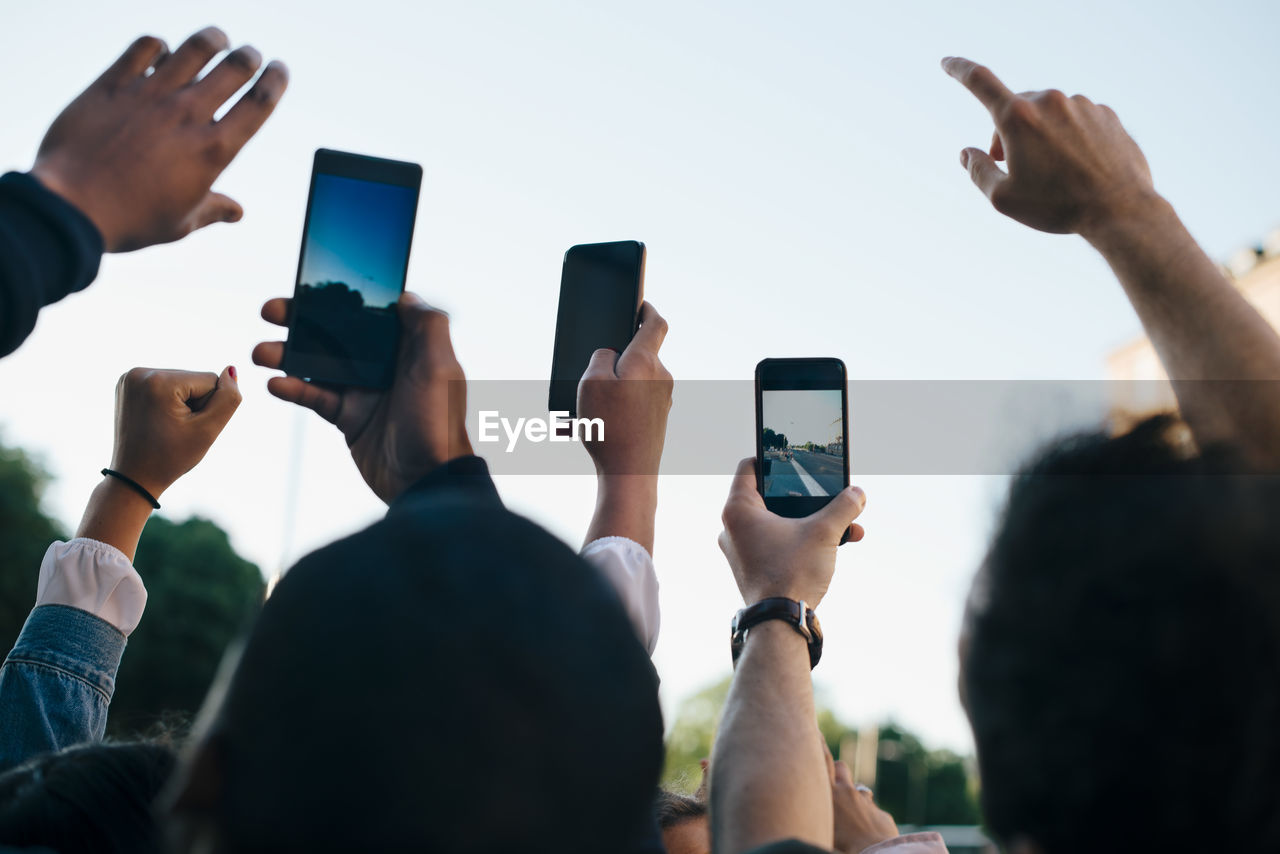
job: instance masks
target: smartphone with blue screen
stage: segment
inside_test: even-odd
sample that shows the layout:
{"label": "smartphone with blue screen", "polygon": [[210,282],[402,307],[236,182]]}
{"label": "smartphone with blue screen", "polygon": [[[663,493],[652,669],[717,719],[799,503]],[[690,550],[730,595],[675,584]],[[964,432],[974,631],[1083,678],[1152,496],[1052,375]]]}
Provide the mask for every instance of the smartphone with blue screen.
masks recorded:
{"label": "smartphone with blue screen", "polygon": [[287,374],[327,385],[385,388],[391,384],[400,337],[396,305],[404,289],[423,171],[418,164],[322,149],[315,151],[299,264],[282,367]]}

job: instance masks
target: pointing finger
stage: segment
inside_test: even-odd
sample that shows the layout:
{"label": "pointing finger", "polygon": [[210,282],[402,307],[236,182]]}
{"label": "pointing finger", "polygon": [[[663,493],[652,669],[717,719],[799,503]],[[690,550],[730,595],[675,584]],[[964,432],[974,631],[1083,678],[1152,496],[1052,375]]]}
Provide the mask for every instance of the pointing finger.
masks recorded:
{"label": "pointing finger", "polygon": [[995,118],[1005,106],[1016,97],[989,68],[960,57],[947,57],[942,60],[942,66],[944,70],[972,92]]}

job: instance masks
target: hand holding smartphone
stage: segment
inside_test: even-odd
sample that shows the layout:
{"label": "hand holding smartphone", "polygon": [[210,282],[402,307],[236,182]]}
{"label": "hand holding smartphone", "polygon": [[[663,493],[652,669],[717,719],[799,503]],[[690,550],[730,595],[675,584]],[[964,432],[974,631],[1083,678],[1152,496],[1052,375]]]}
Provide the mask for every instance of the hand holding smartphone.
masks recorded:
{"label": "hand holding smartphone", "polygon": [[568,412],[570,418],[576,418],[577,388],[594,351],[609,347],[620,353],[625,350],[637,330],[639,311],[644,298],[643,286],[646,252],[644,244],[637,241],[574,245],[564,254],[548,404],[550,412]]}
{"label": "hand holding smartphone", "polygon": [[822,508],[849,483],[849,463],[847,377],[844,362],[835,358],[764,359],[757,365],[755,378],[758,488],[769,510],[783,517],[804,517]]}
{"label": "hand holding smartphone", "polygon": [[395,307],[404,289],[422,174],[417,164],[320,149],[315,152],[299,265],[289,321],[289,332],[281,368],[288,374],[318,383],[383,389],[392,383],[400,331]]}

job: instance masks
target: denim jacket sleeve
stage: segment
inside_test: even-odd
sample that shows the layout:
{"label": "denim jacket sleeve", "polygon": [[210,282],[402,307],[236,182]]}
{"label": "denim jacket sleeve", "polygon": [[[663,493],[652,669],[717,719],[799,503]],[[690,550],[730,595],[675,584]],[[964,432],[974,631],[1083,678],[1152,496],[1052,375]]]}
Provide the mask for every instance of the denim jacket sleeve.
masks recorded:
{"label": "denim jacket sleeve", "polygon": [[0,669],[0,772],[37,755],[79,743],[101,739],[105,731],[109,703],[114,690],[117,670],[126,644],[126,636],[112,624],[86,611],[63,605],[40,605],[31,612],[15,645]]}

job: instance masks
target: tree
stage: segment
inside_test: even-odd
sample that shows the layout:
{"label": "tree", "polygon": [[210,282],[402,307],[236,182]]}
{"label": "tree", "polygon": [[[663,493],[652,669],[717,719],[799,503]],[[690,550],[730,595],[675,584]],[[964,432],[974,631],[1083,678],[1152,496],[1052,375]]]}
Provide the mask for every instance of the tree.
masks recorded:
{"label": "tree", "polygon": [[49,543],[64,536],[61,526],[42,512],[41,502],[49,477],[46,471],[23,450],[0,445],[0,648],[7,652],[14,644],[35,599],[39,565]]}
{"label": "tree", "polygon": [[[199,708],[226,647],[262,601],[264,584],[258,568],[235,553],[225,532],[209,520],[192,518],[178,524],[162,517],[153,517],[144,531],[135,561],[149,592],[146,613],[138,629],[131,634],[119,673],[109,721],[110,732],[117,735],[141,729],[160,719],[189,718]],[[49,475],[23,450],[0,445],[0,624],[0,650],[11,649],[34,602],[40,562],[51,541],[67,537],[61,526],[41,510],[41,500]]]}
{"label": "tree", "polygon": [[[876,802],[902,824],[925,825],[955,824],[974,825],[980,821],[974,778],[965,759],[945,750],[928,751],[916,736],[891,723],[872,730],[879,737],[875,790]],[[697,787],[701,776],[699,760],[710,757],[717,724],[731,684],[731,676],[719,681],[682,702],[668,737],[663,785],[692,794]],[[834,757],[840,758],[841,747],[858,733],[841,721],[818,697],[817,726]]]}
{"label": "tree", "polygon": [[784,434],[778,433],[769,428],[765,428],[762,432],[762,444],[765,449],[775,449],[784,450],[787,446],[787,438]]}
{"label": "tree", "polygon": [[159,516],[147,523],[135,561],[149,592],[146,616],[131,637],[118,676],[109,725],[114,735],[137,731],[160,719],[192,717],[203,701],[228,644],[243,630],[263,599],[264,583],[258,567],[236,554],[225,531],[209,520],[192,517],[178,524]]}
{"label": "tree", "polygon": [[681,702],[666,745],[666,758],[662,783],[667,787],[690,793],[697,789],[701,779],[700,760],[710,757],[716,727],[732,681],[731,675]]}

